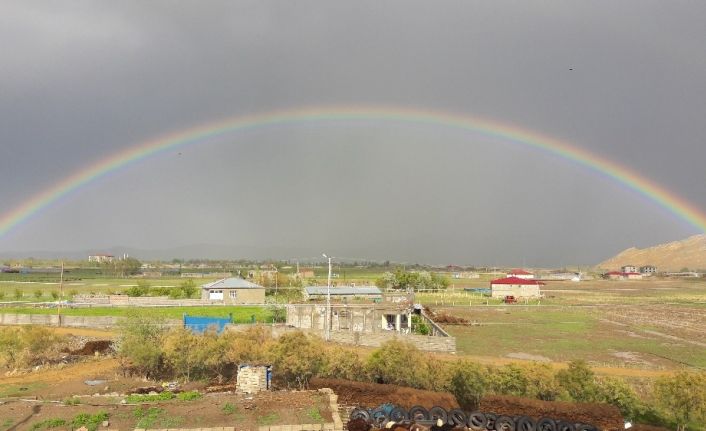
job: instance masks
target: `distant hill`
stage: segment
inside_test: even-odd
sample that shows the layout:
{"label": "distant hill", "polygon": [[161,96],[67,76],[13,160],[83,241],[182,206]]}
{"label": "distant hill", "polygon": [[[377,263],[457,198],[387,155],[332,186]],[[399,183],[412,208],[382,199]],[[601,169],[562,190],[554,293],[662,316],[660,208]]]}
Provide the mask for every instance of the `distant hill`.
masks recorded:
{"label": "distant hill", "polygon": [[621,252],[617,255],[598,264],[597,267],[603,269],[618,269],[624,265],[633,265],[638,266],[653,265],[657,267],[658,271],[678,271],[683,268],[695,269],[706,269],[706,234],[700,234],[681,240],[642,249],[631,247]]}

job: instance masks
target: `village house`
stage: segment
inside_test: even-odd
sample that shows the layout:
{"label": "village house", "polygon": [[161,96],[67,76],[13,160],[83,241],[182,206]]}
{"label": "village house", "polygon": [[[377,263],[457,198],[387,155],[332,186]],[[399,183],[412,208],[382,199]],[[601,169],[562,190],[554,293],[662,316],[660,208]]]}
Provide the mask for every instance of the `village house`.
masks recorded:
{"label": "village house", "polygon": [[516,298],[523,298],[540,297],[541,295],[540,287],[546,284],[537,280],[518,278],[520,277],[508,277],[494,280],[493,279],[490,283],[492,298],[504,298],[507,296],[513,296]]}
{"label": "village house", "polygon": [[265,287],[237,277],[232,277],[219,280],[214,282],[205,284],[201,286],[202,291],[201,298],[205,300],[216,301],[220,301],[225,304],[231,304],[235,305],[244,304],[263,304],[265,301]]}
{"label": "village house", "polygon": [[534,279],[534,274],[530,272],[526,271],[522,269],[512,269],[507,275],[507,277],[514,277],[522,279]]}

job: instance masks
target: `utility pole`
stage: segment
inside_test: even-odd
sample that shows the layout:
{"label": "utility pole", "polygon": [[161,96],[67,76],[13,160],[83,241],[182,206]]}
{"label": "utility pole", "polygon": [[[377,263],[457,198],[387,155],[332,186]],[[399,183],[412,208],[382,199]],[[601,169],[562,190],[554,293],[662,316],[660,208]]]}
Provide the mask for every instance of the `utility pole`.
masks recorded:
{"label": "utility pole", "polygon": [[326,254],[322,254],[328,261],[328,267],[327,290],[326,315],[325,340],[330,342],[331,320],[331,298],[330,294],[332,269],[331,262],[332,258],[327,256]]}
{"label": "utility pole", "polygon": [[64,263],[62,260],[61,264],[60,283],[60,300],[57,308],[58,320],[58,326],[61,326],[61,306],[64,298],[63,289],[63,283],[64,267]]}

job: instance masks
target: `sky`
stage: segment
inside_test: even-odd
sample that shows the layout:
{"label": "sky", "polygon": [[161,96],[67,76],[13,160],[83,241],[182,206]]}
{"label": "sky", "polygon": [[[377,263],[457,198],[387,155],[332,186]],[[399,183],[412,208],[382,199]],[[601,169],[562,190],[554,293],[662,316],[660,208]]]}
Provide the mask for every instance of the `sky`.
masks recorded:
{"label": "sky", "polygon": [[[389,106],[485,118],[562,141],[633,169],[706,213],[706,25],[706,3],[650,1],[546,1],[506,2],[478,1],[182,1],[7,1],[0,2],[0,185],[0,217],[68,176],[123,150],[161,136],[220,119],[314,106]],[[68,194],[0,237],[0,253],[20,255],[39,251],[128,250],[150,250],[164,257],[303,258],[327,254],[345,258],[427,263],[555,267],[594,264],[630,246],[643,247],[704,233],[657,203],[583,166],[515,142],[444,126],[372,119],[312,122],[229,133],[128,165]]]}

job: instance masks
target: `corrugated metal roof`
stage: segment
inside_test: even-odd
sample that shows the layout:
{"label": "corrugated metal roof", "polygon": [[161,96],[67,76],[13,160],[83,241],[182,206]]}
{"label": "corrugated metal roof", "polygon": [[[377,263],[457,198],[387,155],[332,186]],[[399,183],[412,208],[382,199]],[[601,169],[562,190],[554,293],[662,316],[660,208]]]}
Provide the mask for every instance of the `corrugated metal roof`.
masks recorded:
{"label": "corrugated metal roof", "polygon": [[[378,287],[372,286],[363,287],[341,286],[339,287],[331,287],[330,291],[331,295],[381,295],[382,293]],[[327,286],[308,286],[304,288],[308,295],[327,295]]]}
{"label": "corrugated metal roof", "polygon": [[238,277],[232,277],[215,281],[215,282],[205,284],[201,286],[202,289],[225,288],[234,288],[245,289],[264,288],[261,286]]}

